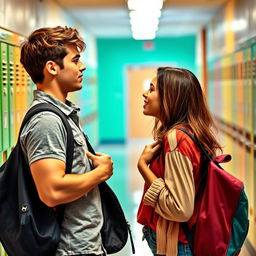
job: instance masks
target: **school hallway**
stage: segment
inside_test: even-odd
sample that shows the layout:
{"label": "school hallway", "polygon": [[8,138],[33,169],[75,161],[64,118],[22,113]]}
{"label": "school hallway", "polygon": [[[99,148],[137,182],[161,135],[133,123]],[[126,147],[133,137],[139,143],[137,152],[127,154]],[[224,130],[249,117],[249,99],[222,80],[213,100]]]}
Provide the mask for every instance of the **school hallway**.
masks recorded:
{"label": "school hallway", "polygon": [[[126,217],[130,224],[132,229],[132,234],[134,242],[136,253],[133,255],[129,237],[125,247],[118,253],[112,255],[115,256],[151,256],[152,254],[147,244],[146,240],[142,241],[142,225],[138,224],[136,220],[137,209],[140,202],[144,183],[142,178],[137,168],[137,161],[145,145],[152,142],[150,139],[134,139],[129,141],[125,144],[113,145],[110,144],[97,147],[97,151],[106,153],[111,155],[114,163],[114,173],[108,182],[117,195],[122,206],[124,210]],[[241,250],[240,256],[256,256],[250,253],[245,245]]]}
{"label": "school hallway", "polygon": [[[81,108],[79,116],[81,127],[88,136],[93,147],[98,151],[111,155],[114,162],[114,173],[108,182],[116,193],[131,225],[136,252],[135,256],[152,256],[146,241],[142,241],[142,226],[136,222],[136,213],[142,196],[143,180],[137,169],[137,160],[145,145],[151,142],[154,119],[143,114],[143,94],[149,87],[158,67],[170,66],[191,70],[199,80],[211,113],[219,130],[217,137],[223,147],[223,153],[232,155],[232,161],[223,165],[226,170],[243,182],[248,201],[249,231],[240,256],[256,256],[256,28],[256,0],[107,0],[0,0],[0,166],[6,161],[16,144],[23,117],[31,104],[36,86],[20,62],[21,53],[20,43],[27,39],[31,32],[39,28],[60,26],[76,28],[86,44],[86,49],[81,53],[80,60],[86,66],[81,84],[81,90],[69,94],[67,98]],[[114,256],[132,256],[129,239],[124,249]],[[0,256],[7,255],[0,242]]]}

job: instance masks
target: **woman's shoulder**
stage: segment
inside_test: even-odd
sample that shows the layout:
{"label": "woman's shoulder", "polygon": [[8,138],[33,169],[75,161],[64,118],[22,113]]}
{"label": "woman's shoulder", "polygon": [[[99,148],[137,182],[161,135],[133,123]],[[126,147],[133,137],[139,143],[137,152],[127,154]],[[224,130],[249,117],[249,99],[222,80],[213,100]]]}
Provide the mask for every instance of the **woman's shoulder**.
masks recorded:
{"label": "woman's shoulder", "polygon": [[[199,151],[193,140],[185,133],[177,127],[168,131],[165,137],[165,146],[169,146],[170,151],[178,149],[176,150],[178,150],[182,152],[188,152],[194,151],[198,152]],[[187,129],[185,130],[187,130],[192,133],[192,132]],[[184,127],[179,127],[182,128]]]}
{"label": "woman's shoulder", "polygon": [[172,129],[168,131],[164,137],[164,142],[165,148],[168,147],[169,147],[170,152],[171,151],[176,149],[178,144],[177,141],[177,129]]}

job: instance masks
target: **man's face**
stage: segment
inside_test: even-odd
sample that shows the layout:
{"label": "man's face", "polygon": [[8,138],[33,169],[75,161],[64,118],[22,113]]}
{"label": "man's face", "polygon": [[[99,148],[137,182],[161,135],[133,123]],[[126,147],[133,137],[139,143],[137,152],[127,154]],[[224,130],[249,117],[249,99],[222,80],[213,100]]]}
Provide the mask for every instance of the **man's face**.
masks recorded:
{"label": "man's face", "polygon": [[67,55],[64,57],[63,62],[64,68],[58,70],[57,80],[61,91],[66,94],[70,92],[80,90],[82,87],[82,82],[83,72],[86,68],[80,60],[80,54],[76,47],[71,45],[67,47]]}

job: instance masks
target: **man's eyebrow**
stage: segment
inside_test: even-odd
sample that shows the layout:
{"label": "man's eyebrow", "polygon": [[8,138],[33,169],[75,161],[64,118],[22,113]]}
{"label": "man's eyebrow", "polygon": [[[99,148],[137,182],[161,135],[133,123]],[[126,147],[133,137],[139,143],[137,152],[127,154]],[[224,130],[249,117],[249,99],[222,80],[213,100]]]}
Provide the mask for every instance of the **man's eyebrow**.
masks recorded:
{"label": "man's eyebrow", "polygon": [[80,54],[76,54],[72,59],[72,60],[79,59],[80,58]]}

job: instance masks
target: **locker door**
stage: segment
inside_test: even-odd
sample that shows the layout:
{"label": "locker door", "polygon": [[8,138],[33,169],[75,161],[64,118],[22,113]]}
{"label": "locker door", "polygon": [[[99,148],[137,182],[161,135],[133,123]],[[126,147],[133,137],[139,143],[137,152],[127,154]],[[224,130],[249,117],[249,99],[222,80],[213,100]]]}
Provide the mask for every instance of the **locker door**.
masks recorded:
{"label": "locker door", "polygon": [[18,136],[20,125],[21,125],[22,117],[21,97],[21,64],[19,60],[20,60],[20,50],[18,47],[14,47],[14,80],[15,78],[14,89],[15,94],[14,98],[15,102],[14,104],[15,108],[14,114],[15,132],[15,139],[16,141]]}
{"label": "locker door", "polygon": [[9,143],[10,147],[13,147],[15,142],[15,135],[14,116],[14,55],[13,46],[9,45],[8,46],[8,62],[9,66],[8,73],[8,91],[9,99],[8,97],[9,105]]}
{"label": "locker door", "polygon": [[236,124],[238,128],[237,133],[238,143],[237,156],[239,160],[237,167],[239,172],[239,176],[238,177],[244,181],[245,179],[245,163],[246,159],[245,158],[246,154],[245,139],[245,135],[246,137],[244,126],[245,128],[245,104],[244,99],[245,91],[244,70],[244,53],[242,50],[236,53],[236,62],[237,70],[236,83],[237,99],[236,97],[237,107],[237,120]]}
{"label": "locker door", "polygon": [[7,255],[4,250],[2,246],[0,248],[0,255],[2,256],[6,256]]}
{"label": "locker door", "polygon": [[[3,142],[3,120],[2,122],[3,118],[2,103],[1,104],[2,100],[2,95],[1,97],[2,93],[1,94],[2,90],[2,75],[0,71],[0,155],[1,155],[0,157],[2,158],[3,145],[2,140]],[[1,60],[1,55],[0,58],[0,70],[2,69]],[[2,161],[2,159],[0,159],[1,163]]]}
{"label": "locker door", "polygon": [[256,230],[256,99],[255,101],[256,97],[256,45],[255,43],[252,47],[252,59],[251,63],[252,69],[252,81],[253,99],[254,99],[253,102],[252,107],[253,105],[253,134],[254,140],[253,138],[254,144],[254,162],[253,171],[254,175],[251,179],[253,180],[253,186],[254,190],[253,195],[254,196],[253,199],[254,204],[253,205],[253,211],[252,213],[253,217],[253,221],[251,227],[252,228],[254,229],[253,234],[254,232],[254,240],[252,240],[250,239],[254,247],[255,246]]}
{"label": "locker door", "polygon": [[21,99],[21,120],[23,120],[25,114],[28,108],[28,93],[27,78],[27,74],[23,66],[21,64],[20,68],[21,90],[20,101]]}
{"label": "locker door", "polygon": [[253,98],[253,100],[254,98],[252,107],[253,113],[253,127],[254,141],[255,145],[256,143],[256,99],[255,101],[256,97],[256,44],[252,46],[252,59],[251,63],[252,81]]}
{"label": "locker door", "polygon": [[0,66],[1,82],[1,96],[2,114],[2,118],[1,122],[2,126],[2,150],[4,151],[8,149],[9,147],[9,124],[8,97],[8,75],[7,48],[7,44],[2,42],[0,44],[0,60],[1,68]]}
{"label": "locker door", "polygon": [[214,97],[214,107],[213,111],[214,115],[215,115],[219,118],[223,118],[222,113],[222,96],[221,79],[221,64],[220,60],[219,60],[214,63],[214,82],[213,86],[214,90],[214,95],[210,96],[213,97]]}
{"label": "locker door", "polygon": [[232,119],[231,121],[232,125],[237,125],[237,91],[236,87],[237,83],[236,79],[237,75],[236,57],[234,53],[231,57],[231,69],[232,90],[231,89],[232,93],[231,97],[232,105]]}
{"label": "locker door", "polygon": [[236,87],[237,93],[237,126],[238,124],[239,128],[243,128],[244,126],[244,81],[242,76],[243,72],[243,51],[240,51],[236,53],[236,57],[237,73],[237,78],[236,76],[237,84],[237,89]]}
{"label": "locker door", "polygon": [[[221,116],[225,123],[230,124],[232,123],[232,90],[231,69],[231,55],[227,55],[221,59],[221,79],[220,79],[222,103],[221,110]],[[225,148],[224,151],[226,152],[230,152],[233,156],[234,145],[233,140],[230,135],[223,133],[222,135],[222,139],[221,141]],[[233,160],[225,165],[228,170],[232,170],[233,172]]]}
{"label": "locker door", "polygon": [[222,104],[223,104],[222,108],[222,112],[224,120],[228,122],[230,124],[232,121],[232,103],[231,99],[232,93],[232,89],[231,82],[232,84],[231,77],[230,67],[231,65],[231,57],[229,56],[227,56],[222,59],[222,80],[221,78],[222,84]]}
{"label": "locker door", "polygon": [[28,106],[30,106],[31,102],[32,104],[33,96],[33,82],[29,75],[27,73],[27,91],[28,95],[27,93]]}
{"label": "locker door", "polygon": [[[251,71],[250,73],[251,65],[251,48],[245,48],[243,51],[244,60],[243,58],[244,68],[242,74],[242,78],[244,81],[244,118],[245,140],[245,149],[246,147],[245,154],[245,181],[244,179],[245,186],[245,190],[247,194],[249,202],[249,220],[251,224],[253,221],[253,192],[254,176],[253,172],[254,156],[254,149],[252,146],[253,141],[252,138],[252,121],[253,116],[252,113],[253,95],[252,90]],[[254,236],[252,227],[251,229],[250,227],[247,239],[248,238],[251,238],[252,242],[254,240],[253,236]]]}
{"label": "locker door", "polygon": [[244,64],[243,75],[242,77],[244,81],[244,126],[248,134],[249,132],[250,136],[252,132],[252,104],[253,100],[252,89],[252,83],[250,73],[251,53],[251,48],[245,48],[243,52],[244,52]]}
{"label": "locker door", "polygon": [[210,110],[213,114],[214,110],[214,70],[213,63],[212,61],[208,63],[208,82],[207,95],[207,99]]}

